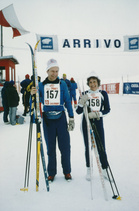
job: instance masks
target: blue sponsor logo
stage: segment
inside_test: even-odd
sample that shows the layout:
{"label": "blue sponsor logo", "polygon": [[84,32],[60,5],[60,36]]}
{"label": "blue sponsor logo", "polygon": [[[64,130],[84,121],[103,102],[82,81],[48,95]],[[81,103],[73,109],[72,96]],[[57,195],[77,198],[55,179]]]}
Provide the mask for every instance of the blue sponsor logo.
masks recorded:
{"label": "blue sponsor logo", "polygon": [[124,89],[124,93],[129,94],[131,92],[131,88],[130,84],[126,83],[125,82]]}
{"label": "blue sponsor logo", "polygon": [[137,37],[132,37],[134,38],[129,38],[129,50],[134,50],[139,49],[139,38]]}
{"label": "blue sponsor logo", "polygon": [[51,37],[41,37],[41,49],[44,50],[49,50],[47,49],[52,50],[53,50],[53,38]]}
{"label": "blue sponsor logo", "polygon": [[128,82],[130,83],[123,83],[123,93],[126,94],[139,94],[139,83],[135,82],[137,83],[132,83]]}

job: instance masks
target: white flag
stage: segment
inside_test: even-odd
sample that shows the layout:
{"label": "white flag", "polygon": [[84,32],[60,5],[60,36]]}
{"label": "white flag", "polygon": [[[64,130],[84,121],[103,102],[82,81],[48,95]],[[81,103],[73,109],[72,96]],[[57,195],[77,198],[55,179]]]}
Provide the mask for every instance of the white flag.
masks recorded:
{"label": "white flag", "polygon": [[13,33],[13,37],[19,36],[29,33],[29,31],[25,30],[20,24],[17,17],[15,12],[14,9],[13,4],[9,5],[9,6],[5,8],[0,11],[0,25],[4,26],[5,27],[12,27]]}
{"label": "white flag", "polygon": [[135,52],[135,51],[139,51],[139,35],[132,35],[134,36],[130,35],[132,36],[124,36],[124,51]]}
{"label": "white flag", "polygon": [[43,52],[43,51],[48,52],[58,52],[58,40],[57,35],[41,35],[37,34],[36,37],[37,35],[37,41],[41,40],[40,41],[38,45],[38,51]]}

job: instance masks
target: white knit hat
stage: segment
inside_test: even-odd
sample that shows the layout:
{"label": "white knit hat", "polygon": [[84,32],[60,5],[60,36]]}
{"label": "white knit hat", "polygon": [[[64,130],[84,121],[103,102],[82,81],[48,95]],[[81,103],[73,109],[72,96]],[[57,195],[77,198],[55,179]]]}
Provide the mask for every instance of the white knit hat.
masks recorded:
{"label": "white knit hat", "polygon": [[56,60],[54,59],[50,59],[47,63],[46,71],[53,67],[58,67],[59,69],[59,66]]}
{"label": "white knit hat", "polygon": [[94,77],[98,78],[99,79],[100,79],[98,75],[97,76],[96,72],[93,71],[91,72],[87,75],[87,78]]}

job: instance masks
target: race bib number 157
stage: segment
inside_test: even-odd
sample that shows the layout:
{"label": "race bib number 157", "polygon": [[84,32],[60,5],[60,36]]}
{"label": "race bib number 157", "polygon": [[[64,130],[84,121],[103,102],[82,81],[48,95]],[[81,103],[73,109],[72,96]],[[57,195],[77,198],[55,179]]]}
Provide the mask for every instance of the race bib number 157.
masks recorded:
{"label": "race bib number 157", "polygon": [[46,84],[44,87],[44,105],[54,105],[52,106],[56,105],[60,105],[60,85],[58,84]]}

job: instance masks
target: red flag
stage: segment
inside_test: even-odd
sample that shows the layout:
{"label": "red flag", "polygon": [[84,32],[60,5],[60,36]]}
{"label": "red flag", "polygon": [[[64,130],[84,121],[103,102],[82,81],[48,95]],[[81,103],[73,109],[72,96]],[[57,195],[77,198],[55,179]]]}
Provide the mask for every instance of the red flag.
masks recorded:
{"label": "red flag", "polygon": [[13,38],[17,36],[19,36],[29,33],[29,31],[26,31],[20,24],[15,13],[13,5],[12,4],[10,5],[9,6],[5,8],[0,11],[0,25],[7,27],[11,27],[13,31]]}

